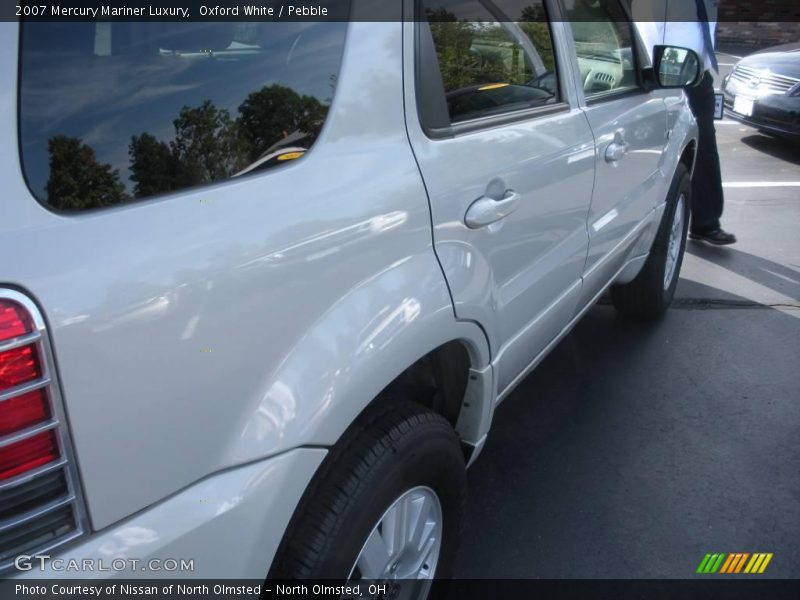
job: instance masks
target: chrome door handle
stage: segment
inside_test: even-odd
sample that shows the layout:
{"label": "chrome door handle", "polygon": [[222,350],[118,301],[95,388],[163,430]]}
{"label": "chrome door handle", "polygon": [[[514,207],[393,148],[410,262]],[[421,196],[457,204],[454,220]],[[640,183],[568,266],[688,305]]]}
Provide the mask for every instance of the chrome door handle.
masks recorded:
{"label": "chrome door handle", "polygon": [[616,141],[609,144],[606,149],[605,156],[606,161],[610,163],[616,162],[622,159],[627,154],[629,146],[624,142],[616,142]]}
{"label": "chrome door handle", "polygon": [[487,197],[482,197],[470,205],[465,215],[465,223],[469,228],[474,229],[486,226],[502,219],[516,210],[519,204],[519,194],[509,190],[502,199],[498,200]]}
{"label": "chrome door handle", "polygon": [[622,159],[628,153],[629,145],[625,139],[624,130],[618,129],[614,134],[612,142],[606,147],[605,156],[606,162],[613,163]]}

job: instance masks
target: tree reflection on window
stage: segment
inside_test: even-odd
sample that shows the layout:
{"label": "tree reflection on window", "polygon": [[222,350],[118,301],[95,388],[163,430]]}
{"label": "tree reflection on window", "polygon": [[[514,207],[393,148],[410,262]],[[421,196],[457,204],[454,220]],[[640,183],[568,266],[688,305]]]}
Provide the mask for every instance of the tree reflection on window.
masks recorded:
{"label": "tree reflection on window", "polygon": [[302,158],[319,135],[328,112],[340,62],[346,24],[252,23],[27,23],[23,25],[20,118],[23,164],[32,191],[43,201],[57,209],[73,211],[109,206],[247,175]]}
{"label": "tree reflection on window", "polygon": [[[544,6],[537,1],[521,9],[516,21],[511,21],[502,10],[501,2],[497,4],[495,15],[476,3],[438,0],[425,0],[425,13],[435,47],[451,121],[456,122],[489,115],[548,104],[557,101],[558,89],[553,46]],[[529,43],[523,46],[525,36]]]}

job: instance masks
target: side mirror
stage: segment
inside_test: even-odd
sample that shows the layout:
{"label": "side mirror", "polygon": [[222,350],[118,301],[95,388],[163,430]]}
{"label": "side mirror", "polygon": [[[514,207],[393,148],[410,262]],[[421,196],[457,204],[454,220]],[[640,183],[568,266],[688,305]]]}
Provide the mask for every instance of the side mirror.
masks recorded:
{"label": "side mirror", "polygon": [[703,73],[701,69],[699,57],[692,49],[659,45],[654,47],[654,62],[656,79],[659,86],[663,88],[676,88],[693,87],[700,83]]}

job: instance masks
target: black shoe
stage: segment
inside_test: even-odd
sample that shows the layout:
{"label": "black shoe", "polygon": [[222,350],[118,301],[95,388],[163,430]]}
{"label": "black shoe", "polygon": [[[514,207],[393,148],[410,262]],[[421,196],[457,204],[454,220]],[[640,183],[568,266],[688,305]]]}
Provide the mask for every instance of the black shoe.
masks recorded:
{"label": "black shoe", "polygon": [[713,230],[701,232],[690,232],[689,237],[694,240],[704,241],[714,245],[729,245],[737,242],[736,236],[719,228],[717,228]]}

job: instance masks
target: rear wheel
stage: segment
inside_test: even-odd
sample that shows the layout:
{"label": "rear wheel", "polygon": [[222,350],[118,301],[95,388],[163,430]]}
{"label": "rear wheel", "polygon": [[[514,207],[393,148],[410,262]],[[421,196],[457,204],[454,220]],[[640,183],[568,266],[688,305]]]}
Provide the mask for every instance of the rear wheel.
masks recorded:
{"label": "rear wheel", "polygon": [[357,420],[327,457],[300,504],[285,535],[269,577],[284,579],[331,579],[354,582],[364,579],[393,586],[397,598],[427,598],[432,579],[449,577],[457,548],[466,490],[465,463],[459,442],[450,424],[441,416],[416,403],[404,401],[370,410]]}
{"label": "rear wheel", "polygon": [[630,283],[612,286],[610,291],[613,304],[620,313],[638,318],[655,319],[661,317],[672,301],[678,281],[686,244],[691,196],[691,181],[687,168],[681,162],[677,169],[668,196],[664,214],[648,259],[638,276]]}

